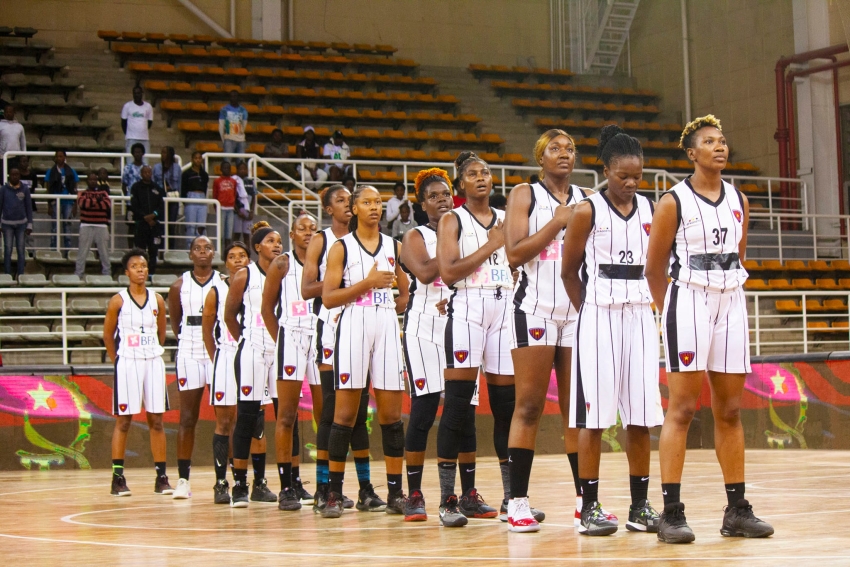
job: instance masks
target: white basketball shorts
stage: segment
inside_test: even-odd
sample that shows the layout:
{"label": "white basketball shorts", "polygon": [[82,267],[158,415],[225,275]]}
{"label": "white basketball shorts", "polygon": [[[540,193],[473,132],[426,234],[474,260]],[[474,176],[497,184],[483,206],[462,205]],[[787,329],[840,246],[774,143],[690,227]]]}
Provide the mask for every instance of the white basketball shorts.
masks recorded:
{"label": "white basketball shorts", "polygon": [[334,370],[337,389],[361,389],[367,386],[367,376],[371,375],[372,385],[376,390],[404,391],[404,370],[398,318],[394,310],[381,307],[366,307],[353,305],[345,308],[338,321],[334,351]]}
{"label": "white basketball shorts", "polygon": [[142,402],[147,413],[163,413],[169,409],[164,360],[158,356],[153,358],[143,359],[132,359],[121,357],[116,358],[113,398],[113,415],[133,415],[141,413]]}

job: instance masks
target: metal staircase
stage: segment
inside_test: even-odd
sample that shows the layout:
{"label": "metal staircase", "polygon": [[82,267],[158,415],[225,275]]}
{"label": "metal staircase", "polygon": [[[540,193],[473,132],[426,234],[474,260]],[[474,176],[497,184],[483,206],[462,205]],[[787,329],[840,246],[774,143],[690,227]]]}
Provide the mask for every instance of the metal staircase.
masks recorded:
{"label": "metal staircase", "polygon": [[569,17],[571,70],[576,73],[585,74],[612,75],[617,67],[621,54],[628,39],[630,28],[639,4],[640,0],[569,0]]}

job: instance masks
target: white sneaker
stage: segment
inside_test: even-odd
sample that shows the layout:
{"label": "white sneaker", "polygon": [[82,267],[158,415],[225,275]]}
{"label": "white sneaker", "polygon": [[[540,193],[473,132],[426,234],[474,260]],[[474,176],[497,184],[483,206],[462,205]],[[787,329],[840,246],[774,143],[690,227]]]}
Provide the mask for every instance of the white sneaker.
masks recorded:
{"label": "white sneaker", "polygon": [[512,498],[508,503],[508,511],[507,516],[509,531],[514,532],[535,532],[539,531],[540,527],[539,523],[533,517],[527,496],[526,498]]}
{"label": "white sneaker", "polygon": [[190,483],[187,479],[180,478],[174,491],[172,497],[174,499],[189,499],[192,495]]}

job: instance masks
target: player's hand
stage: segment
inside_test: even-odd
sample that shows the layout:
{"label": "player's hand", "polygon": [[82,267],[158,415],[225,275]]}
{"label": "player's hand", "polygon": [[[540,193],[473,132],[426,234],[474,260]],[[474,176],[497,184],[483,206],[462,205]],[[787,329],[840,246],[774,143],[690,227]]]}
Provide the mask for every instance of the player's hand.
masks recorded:
{"label": "player's hand", "polygon": [[369,282],[372,289],[379,289],[392,288],[395,278],[395,273],[391,271],[382,271],[377,269],[378,263],[376,260],[366,279]]}
{"label": "player's hand", "polygon": [[488,242],[495,245],[497,249],[504,246],[504,237],[503,224],[502,220],[498,220],[496,224],[493,228],[488,231]]}
{"label": "player's hand", "polygon": [[403,299],[399,294],[394,297],[395,306],[395,310],[398,315],[404,312],[407,306],[409,300],[409,296],[407,296]]}
{"label": "player's hand", "polygon": [[447,311],[446,306],[447,308],[448,299],[444,299],[434,305],[437,309],[440,315],[446,315]]}
{"label": "player's hand", "polygon": [[560,205],[556,207],[554,217],[555,221],[562,227],[566,227],[572,215],[573,211],[573,207],[568,205]]}

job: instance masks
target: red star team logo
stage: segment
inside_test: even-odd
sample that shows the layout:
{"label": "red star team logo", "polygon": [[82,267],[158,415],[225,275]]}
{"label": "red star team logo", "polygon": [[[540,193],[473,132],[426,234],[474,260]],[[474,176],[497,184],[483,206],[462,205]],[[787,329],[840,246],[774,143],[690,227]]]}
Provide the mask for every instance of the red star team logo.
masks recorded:
{"label": "red star team logo", "polygon": [[420,390],[424,389],[425,383],[426,385],[426,380],[423,378],[419,378],[421,379],[416,379],[415,382],[416,387]]}
{"label": "red star team logo", "polygon": [[350,374],[348,373],[341,373],[340,376],[340,381],[343,385],[347,384],[350,378]]}
{"label": "red star team logo", "polygon": [[528,330],[531,337],[538,341],[544,336],[545,332],[545,328],[533,328]]}
{"label": "red star team logo", "polygon": [[327,348],[323,348],[323,357],[326,359],[330,359],[333,354],[333,349]]}
{"label": "red star team logo", "polygon": [[591,404],[588,402],[586,402],[586,411],[589,412],[590,410]]}
{"label": "red star team logo", "polygon": [[157,317],[158,315],[158,309],[153,309],[153,313],[154,317]]}
{"label": "red star team logo", "polygon": [[187,381],[185,378],[181,378],[177,380],[179,381],[178,382],[181,387],[185,387]]}
{"label": "red star team logo", "polygon": [[252,391],[254,389],[250,386],[243,386],[241,389],[241,391],[244,396],[248,396]]}
{"label": "red star team logo", "polygon": [[454,352],[454,356],[457,361],[461,363],[466,362],[464,361],[468,358],[469,352],[468,350],[455,350]]}
{"label": "red star team logo", "polygon": [[220,391],[216,391],[218,392],[215,392],[215,397],[216,401],[220,401],[222,400],[224,396],[224,392]]}
{"label": "red star team logo", "polygon": [[295,366],[287,365],[285,367],[284,365],[284,370],[287,376],[292,376],[296,370]]}
{"label": "red star team logo", "polygon": [[733,214],[736,220],[740,223],[742,222],[742,216],[743,218],[742,211],[738,210],[733,210]]}
{"label": "red star team logo", "polygon": [[119,408],[120,412],[125,412],[127,409],[127,404],[119,404]]}
{"label": "red star team logo", "polygon": [[650,235],[651,223],[644,223],[643,222],[642,227],[648,237],[649,233]]}
{"label": "red star team logo", "polygon": [[693,361],[695,357],[695,353],[692,351],[680,351],[679,354],[680,361],[686,366],[689,366]]}
{"label": "red star team logo", "polygon": [[395,263],[395,261],[394,257],[388,257],[387,259],[391,267],[394,267]]}

